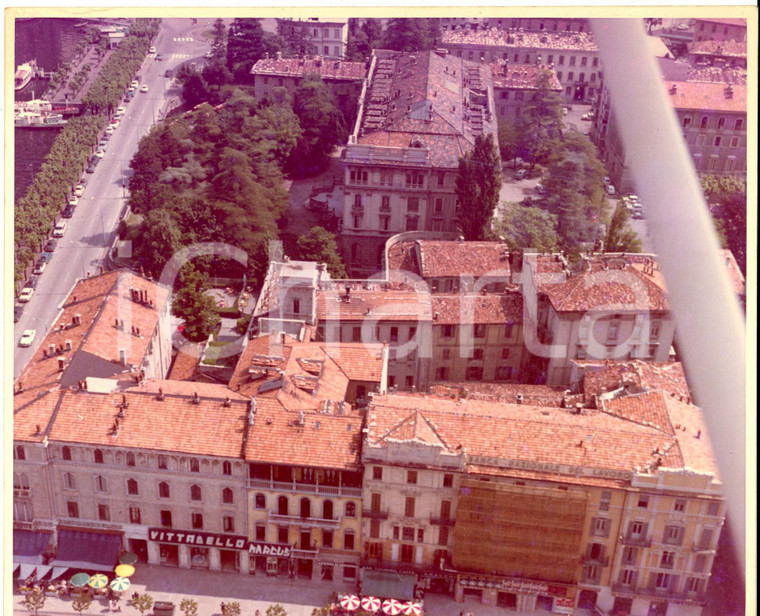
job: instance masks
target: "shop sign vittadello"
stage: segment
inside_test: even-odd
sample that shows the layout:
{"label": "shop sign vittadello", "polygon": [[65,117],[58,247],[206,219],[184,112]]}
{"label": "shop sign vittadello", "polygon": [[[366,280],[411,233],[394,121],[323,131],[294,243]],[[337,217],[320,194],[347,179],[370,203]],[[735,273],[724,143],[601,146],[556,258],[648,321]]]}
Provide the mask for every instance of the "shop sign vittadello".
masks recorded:
{"label": "shop sign vittadello", "polygon": [[178,530],[169,530],[161,528],[149,528],[149,539],[156,542],[197,547],[213,547],[246,551],[254,555],[285,557],[291,556],[291,546],[250,541],[247,537],[238,535],[229,535],[200,531]]}

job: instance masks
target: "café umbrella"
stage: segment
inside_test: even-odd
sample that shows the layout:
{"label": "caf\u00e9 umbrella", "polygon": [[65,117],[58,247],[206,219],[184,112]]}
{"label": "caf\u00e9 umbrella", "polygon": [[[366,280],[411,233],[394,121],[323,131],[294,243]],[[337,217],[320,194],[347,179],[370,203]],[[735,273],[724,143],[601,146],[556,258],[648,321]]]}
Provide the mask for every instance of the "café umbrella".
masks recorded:
{"label": "caf\u00e9 umbrella", "polygon": [[401,611],[401,606],[400,602],[394,599],[386,599],[382,604],[382,609],[384,613],[390,616],[397,616]]}
{"label": "caf\u00e9 umbrella", "polygon": [[129,588],[131,584],[130,580],[125,577],[116,577],[111,581],[110,586],[111,589],[118,592],[122,592]]}
{"label": "caf\u00e9 umbrella", "polygon": [[88,582],[88,585],[94,588],[99,589],[105,587],[108,582],[108,577],[101,573],[98,573],[91,576]]}
{"label": "caf\u00e9 umbrella", "polygon": [[341,598],[339,602],[341,607],[349,611],[354,611],[359,608],[360,602],[359,597],[352,595],[346,595]]}
{"label": "caf\u00e9 umbrella", "polygon": [[122,564],[133,565],[137,562],[138,558],[136,554],[132,552],[125,552],[119,556],[119,563]]}
{"label": "caf\u00e9 umbrella", "polygon": [[90,580],[90,574],[82,572],[76,574],[71,578],[70,582],[72,586],[76,587],[80,587],[86,585]]}
{"label": "caf\u00e9 umbrella", "polygon": [[120,564],[115,567],[115,572],[116,576],[121,577],[129,577],[134,574],[135,570],[134,565],[124,564]]}
{"label": "caf\u00e9 umbrella", "polygon": [[402,613],[406,616],[421,616],[422,609],[420,604],[412,601],[408,601],[402,605]]}
{"label": "caf\u00e9 umbrella", "polygon": [[380,609],[381,603],[380,599],[375,597],[370,596],[366,596],[361,599],[361,607],[365,610],[369,611],[374,612]]}

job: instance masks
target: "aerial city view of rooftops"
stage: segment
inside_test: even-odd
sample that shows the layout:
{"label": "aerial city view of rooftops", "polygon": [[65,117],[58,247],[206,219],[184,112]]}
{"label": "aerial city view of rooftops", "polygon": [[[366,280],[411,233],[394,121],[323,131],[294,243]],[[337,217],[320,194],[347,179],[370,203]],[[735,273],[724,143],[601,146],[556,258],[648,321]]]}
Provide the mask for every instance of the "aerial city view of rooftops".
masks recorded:
{"label": "aerial city view of rooftops", "polygon": [[[168,616],[178,607],[188,616],[375,614],[504,616],[517,613],[634,616],[744,615],[744,581],[731,544],[732,512],[703,411],[696,403],[666,280],[613,102],[591,18],[500,16],[420,18],[15,18],[15,162],[13,456],[13,611],[84,612],[93,603]],[[721,265],[743,311],[747,268],[747,18],[631,18],[657,67],[714,224]]]}

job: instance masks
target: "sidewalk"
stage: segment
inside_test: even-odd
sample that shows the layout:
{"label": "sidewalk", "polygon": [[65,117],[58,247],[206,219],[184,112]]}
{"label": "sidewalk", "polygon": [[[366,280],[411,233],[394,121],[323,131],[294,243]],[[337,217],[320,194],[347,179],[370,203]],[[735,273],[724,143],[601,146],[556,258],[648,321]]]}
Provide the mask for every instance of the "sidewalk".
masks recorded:
{"label": "sidewalk", "polygon": [[[238,601],[241,606],[241,616],[253,616],[258,608],[263,616],[270,605],[280,603],[289,616],[311,616],[313,609],[327,605],[332,592],[354,594],[357,590],[355,583],[275,578],[259,574],[247,577],[239,574],[171,568],[139,564],[132,580],[132,585],[119,603],[122,616],[140,616],[138,610],[125,600],[134,592],[147,593],[156,601],[168,601],[176,604],[174,616],[183,616],[179,606],[183,598],[192,598],[198,602],[198,616],[221,616],[220,602]],[[462,610],[471,612],[476,616],[512,616],[519,613],[513,609],[483,606],[476,598],[467,597],[463,603],[456,603],[450,596],[428,593],[425,597],[426,616],[458,616]],[[71,607],[72,599],[48,597],[39,616],[78,616]],[[110,614],[106,599],[94,600],[85,615],[94,616]],[[13,614],[29,616],[23,605],[23,595],[13,594]],[[574,616],[591,616],[591,611],[575,608]],[[550,612],[539,609],[530,614],[549,616]]]}

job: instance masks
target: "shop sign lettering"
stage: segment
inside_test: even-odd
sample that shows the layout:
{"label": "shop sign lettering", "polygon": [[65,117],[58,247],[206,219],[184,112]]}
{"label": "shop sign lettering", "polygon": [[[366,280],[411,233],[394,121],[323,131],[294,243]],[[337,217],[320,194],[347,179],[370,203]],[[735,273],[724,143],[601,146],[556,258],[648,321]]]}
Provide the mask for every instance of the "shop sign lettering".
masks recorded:
{"label": "shop sign lettering", "polygon": [[249,541],[247,537],[238,535],[226,535],[215,533],[199,531],[177,530],[170,530],[159,528],[149,528],[149,539],[156,542],[199,547],[215,547],[224,549],[245,550],[251,554],[258,555],[289,557],[292,548],[288,545],[269,544]]}

